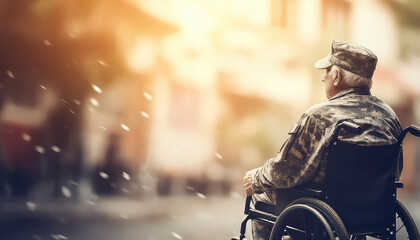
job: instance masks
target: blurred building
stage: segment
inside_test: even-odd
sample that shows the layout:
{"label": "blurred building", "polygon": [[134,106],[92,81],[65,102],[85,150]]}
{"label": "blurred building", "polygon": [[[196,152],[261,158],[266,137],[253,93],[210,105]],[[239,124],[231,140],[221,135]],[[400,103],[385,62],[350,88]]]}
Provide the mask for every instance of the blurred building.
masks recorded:
{"label": "blurred building", "polygon": [[[228,193],[233,187],[239,189],[244,171],[261,165],[276,153],[287,138],[288,130],[309,106],[325,100],[324,87],[320,80],[322,73],[312,67],[316,60],[328,54],[332,39],[358,42],[374,51],[379,57],[372,92],[395,109],[404,126],[420,123],[418,65],[420,53],[417,43],[420,33],[418,24],[420,7],[412,1],[361,0],[206,0],[197,2],[188,0],[127,0],[116,3],[112,0],[74,1],[41,1],[7,1],[0,3],[0,92],[1,170],[6,172],[3,182],[13,181],[10,172],[17,172],[16,178],[31,192],[31,183],[43,182],[42,187],[57,195],[80,189],[83,181],[93,182],[94,190],[105,193],[127,193],[155,190],[162,194],[191,191]],[[404,146],[406,161],[403,179],[408,189],[417,189],[420,179],[414,175],[418,170],[418,143],[409,138]],[[1,191],[10,193],[10,185]]]}
{"label": "blurred building", "polygon": [[[159,41],[163,36],[176,30],[173,26],[155,18],[127,1],[116,2],[107,1],[70,1],[60,2],[42,1],[4,2],[0,4],[1,29],[0,46],[2,54],[0,58],[1,80],[1,118],[1,149],[2,193],[9,195],[36,195],[42,198],[53,196],[76,197],[82,185],[80,182],[91,174],[98,177],[98,173],[90,171],[108,164],[107,158],[116,161],[113,166],[119,166],[121,171],[110,175],[107,184],[112,184],[114,178],[124,181],[126,186],[116,188],[128,190],[132,173],[133,178],[144,161],[148,148],[148,130],[151,126],[147,120],[153,104],[145,95],[153,79],[154,68],[164,65],[157,52],[139,53],[139,49]],[[130,135],[125,133],[131,129]]]}
{"label": "blurred building", "polygon": [[[220,1],[204,1],[198,4],[187,1],[168,1],[165,10],[160,9],[161,1],[139,1],[146,10],[180,27],[179,36],[166,39],[162,50],[172,69],[171,74],[157,82],[156,93],[157,104],[149,164],[156,169],[170,175],[197,178],[236,181],[246,169],[261,165],[280,148],[287,136],[288,127],[298,120],[303,111],[311,105],[326,100],[320,78],[323,73],[312,68],[314,62],[329,53],[331,40],[344,40],[357,42],[371,49],[378,55],[379,61],[374,81],[373,94],[378,96],[393,107],[400,117],[404,127],[411,123],[419,123],[419,118],[415,116],[415,102],[418,102],[419,93],[415,77],[407,75],[406,71],[412,63],[406,62],[402,55],[403,42],[407,41],[401,33],[403,26],[401,15],[414,14],[397,1],[299,0],[274,0],[258,1],[248,0],[244,1],[223,1],[224,9],[218,8]],[[416,161],[415,143],[408,139],[405,146],[406,167],[403,178],[408,189],[413,186]]]}

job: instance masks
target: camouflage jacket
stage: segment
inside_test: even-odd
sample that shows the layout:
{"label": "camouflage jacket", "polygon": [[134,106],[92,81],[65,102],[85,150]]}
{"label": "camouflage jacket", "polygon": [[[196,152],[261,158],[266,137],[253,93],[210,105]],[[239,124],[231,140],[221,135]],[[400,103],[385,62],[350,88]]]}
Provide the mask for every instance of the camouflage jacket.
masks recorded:
{"label": "camouflage jacket", "polygon": [[[263,166],[252,171],[252,184],[253,190],[257,193],[267,192],[277,188],[288,188],[302,184],[319,185],[323,182],[326,170],[327,148],[333,135],[335,128],[340,120],[346,120],[357,124],[365,130],[359,135],[352,134],[348,133],[340,134],[339,139],[346,142],[362,145],[382,145],[393,144],[397,142],[402,130],[399,120],[394,112],[389,106],[370,94],[369,90],[349,89],[339,93],[326,102],[315,105],[308,109],[289,132],[289,137],[283,145],[277,156],[268,160]],[[397,178],[399,178],[402,168],[402,153],[399,160]]]}

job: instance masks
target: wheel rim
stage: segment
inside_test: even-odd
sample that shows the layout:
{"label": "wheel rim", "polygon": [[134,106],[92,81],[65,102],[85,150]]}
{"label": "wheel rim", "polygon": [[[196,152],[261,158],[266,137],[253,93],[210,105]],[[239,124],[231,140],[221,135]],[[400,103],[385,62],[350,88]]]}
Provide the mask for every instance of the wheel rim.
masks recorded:
{"label": "wheel rim", "polygon": [[[297,211],[306,211],[301,213],[306,214],[310,213],[314,215],[319,221],[322,225],[326,231],[330,239],[335,239],[335,235],[333,230],[328,222],[324,216],[317,210],[314,207],[302,204],[294,204],[294,205],[287,207],[282,213],[279,217],[278,220],[274,226],[274,230],[270,236],[270,240],[272,240],[281,239],[281,238],[287,230],[285,229],[289,229],[289,231],[293,229],[293,227],[288,227],[286,221],[287,218],[292,212]],[[306,230],[307,230],[305,226],[305,237],[307,239],[311,239],[307,234]],[[279,219],[284,219],[284,221],[280,222]],[[304,221],[302,222],[305,222],[306,217],[303,217]]]}

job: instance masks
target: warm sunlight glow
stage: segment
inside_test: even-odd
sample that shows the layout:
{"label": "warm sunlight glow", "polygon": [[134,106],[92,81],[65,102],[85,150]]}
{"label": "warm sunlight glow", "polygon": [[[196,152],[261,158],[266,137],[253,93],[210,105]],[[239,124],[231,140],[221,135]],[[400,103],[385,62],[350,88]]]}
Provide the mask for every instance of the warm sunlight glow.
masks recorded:
{"label": "warm sunlight glow", "polygon": [[186,4],[179,7],[178,15],[179,23],[181,27],[182,33],[185,34],[185,38],[189,40],[192,44],[196,41],[203,40],[207,40],[208,35],[213,26],[213,22],[211,17],[209,13],[202,7],[198,5]]}
{"label": "warm sunlight glow", "polygon": [[319,37],[320,19],[320,0],[301,0],[299,6],[301,13],[299,16],[299,33],[304,41],[308,42],[312,42],[316,41]]}
{"label": "warm sunlight glow", "polygon": [[131,69],[136,72],[145,72],[152,69],[156,59],[156,52],[154,43],[152,39],[143,39],[138,41],[138,42],[135,46],[129,53],[128,60],[128,64]]}

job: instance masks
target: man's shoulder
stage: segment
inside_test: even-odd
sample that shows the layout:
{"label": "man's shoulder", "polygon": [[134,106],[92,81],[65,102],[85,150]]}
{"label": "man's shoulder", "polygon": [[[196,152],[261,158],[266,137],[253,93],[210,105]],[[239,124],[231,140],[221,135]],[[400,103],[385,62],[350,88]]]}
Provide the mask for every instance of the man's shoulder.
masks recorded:
{"label": "man's shoulder", "polygon": [[327,117],[331,115],[334,111],[334,105],[327,101],[328,102],[324,102],[316,104],[310,107],[305,111],[304,115],[311,118],[318,118]]}
{"label": "man's shoulder", "polygon": [[324,117],[335,117],[339,118],[346,117],[352,117],[363,116],[367,114],[371,114],[376,115],[379,117],[397,117],[395,113],[391,107],[376,97],[371,95],[347,95],[340,98],[335,99],[320,103],[312,106],[306,110],[305,115],[309,116],[313,116],[317,118]]}

